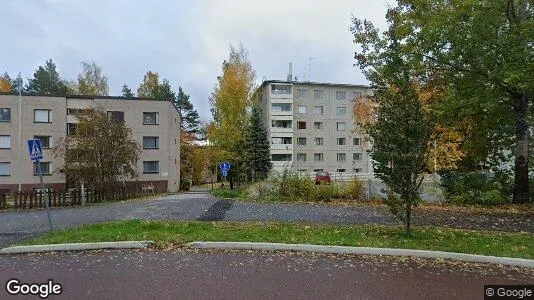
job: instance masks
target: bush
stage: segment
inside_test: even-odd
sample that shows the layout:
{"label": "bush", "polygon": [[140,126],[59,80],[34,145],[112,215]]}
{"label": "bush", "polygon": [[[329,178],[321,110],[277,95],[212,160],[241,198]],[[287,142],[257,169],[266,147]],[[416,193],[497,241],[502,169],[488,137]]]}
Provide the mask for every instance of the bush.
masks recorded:
{"label": "bush", "polygon": [[335,198],[339,198],[340,196],[340,192],[337,186],[333,184],[320,184],[314,186],[314,190],[313,197],[315,199],[309,199],[312,200],[326,201],[328,202]]}
{"label": "bush", "polygon": [[460,204],[470,204],[493,205],[505,204],[511,202],[511,196],[513,189],[510,177],[504,173],[480,173],[476,172],[468,173],[463,173],[453,171],[441,174],[442,180],[442,185],[446,199],[453,203]]}
{"label": "bush", "polygon": [[358,178],[355,178],[350,181],[343,184],[342,198],[351,199],[361,201],[365,200],[365,189],[363,181],[359,180]]}
{"label": "bush", "polygon": [[309,178],[305,177],[301,177],[298,173],[289,172],[285,172],[280,180],[276,186],[275,193],[276,195],[286,199],[289,198],[305,199],[309,199],[311,195],[313,195],[314,186],[313,181]]}

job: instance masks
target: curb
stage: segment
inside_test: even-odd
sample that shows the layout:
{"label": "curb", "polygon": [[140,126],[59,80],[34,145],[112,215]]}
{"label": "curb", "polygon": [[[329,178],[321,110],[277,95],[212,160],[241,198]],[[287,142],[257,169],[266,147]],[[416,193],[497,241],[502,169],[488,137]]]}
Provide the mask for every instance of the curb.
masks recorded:
{"label": "curb", "polygon": [[461,253],[438,251],[420,250],[385,248],[358,247],[336,246],[330,246],[303,244],[264,243],[240,242],[206,242],[199,241],[186,244],[188,247],[200,249],[255,250],[278,251],[292,251],[313,252],[337,254],[374,255],[397,256],[406,256],[422,258],[443,259],[469,262],[486,263],[514,266],[521,267],[534,268],[534,260],[517,258],[489,256]]}
{"label": "curb", "polygon": [[153,241],[122,241],[118,242],[107,242],[85,243],[54,244],[22,246],[16,246],[4,248],[0,250],[0,254],[21,254],[45,252],[60,251],[80,251],[89,250],[112,249],[144,249],[154,243]]}

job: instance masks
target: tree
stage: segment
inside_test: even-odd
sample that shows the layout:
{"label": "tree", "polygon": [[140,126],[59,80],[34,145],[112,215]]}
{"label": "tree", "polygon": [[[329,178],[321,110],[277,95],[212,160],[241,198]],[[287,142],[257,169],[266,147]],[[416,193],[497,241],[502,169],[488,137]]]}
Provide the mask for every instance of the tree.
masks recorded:
{"label": "tree", "polygon": [[12,88],[10,80],[3,77],[0,77],[0,92],[5,93],[7,93],[12,92]]}
{"label": "tree", "polygon": [[77,87],[77,91],[80,95],[103,96],[109,96],[109,89],[107,79],[107,77],[103,75],[102,70],[100,66],[93,62],[92,63],[82,62],[82,72],[78,76]]}
{"label": "tree", "polygon": [[270,145],[267,131],[261,119],[260,111],[258,107],[253,107],[249,128],[245,136],[244,144],[247,166],[246,170],[250,170],[252,182],[253,181],[266,179],[272,167],[270,151]]}
{"label": "tree", "polygon": [[85,111],[85,113],[76,115],[78,122],[76,126],[76,134],[61,138],[53,150],[54,156],[64,158],[64,164],[61,169],[66,175],[69,182],[76,184],[83,183],[90,188],[103,189],[113,187],[120,177],[136,178],[138,176],[137,169],[137,163],[141,150],[140,146],[133,138],[130,129],[122,122],[118,122],[109,117],[104,107],[96,107]]}
{"label": "tree", "polygon": [[181,131],[180,144],[180,190],[189,190],[193,180],[193,174],[194,160],[193,162],[194,154],[194,150],[195,146],[191,143],[194,139],[192,135],[184,131]]}
{"label": "tree", "polygon": [[[18,74],[16,78],[12,79],[6,71],[3,76],[4,79],[9,83],[10,87],[11,87],[9,92],[13,93],[14,94],[19,94],[21,90],[23,87],[22,78],[20,74]],[[7,86],[4,86],[4,90],[7,90],[6,87]]]}
{"label": "tree", "polygon": [[168,101],[175,102],[176,96],[175,92],[173,91],[171,86],[168,80],[163,78],[163,82],[157,86],[155,90],[153,95],[153,99],[161,101]]}
{"label": "tree", "polygon": [[[474,139],[485,141],[494,148],[486,151],[500,158],[506,150],[511,150],[514,155],[514,182],[513,203],[528,203],[529,184],[528,179],[529,141],[531,137],[529,131],[532,126],[532,120],[527,117],[532,109],[532,98],[534,94],[534,79],[531,75],[534,70],[534,52],[531,47],[534,36],[534,6],[531,1],[525,0],[442,1],[436,0],[402,0],[396,10],[404,40],[408,42],[411,53],[421,57],[425,60],[425,68],[435,73],[439,71],[449,82],[451,88],[449,101],[443,105],[443,111],[457,119],[469,117],[484,120],[482,130],[473,131]],[[507,117],[503,122],[498,122],[492,116]],[[508,142],[512,136],[512,143]],[[508,123],[514,126],[509,128]]]}
{"label": "tree", "polygon": [[226,159],[233,163],[233,166],[229,173],[230,184],[233,188],[233,180],[242,178],[245,173],[243,169],[244,159],[243,161],[244,150],[242,146],[245,132],[248,127],[249,117],[249,112],[252,106],[252,97],[254,90],[255,73],[248,58],[247,52],[241,44],[237,49],[230,45],[230,50],[229,59],[224,61],[222,65],[222,75],[218,76],[216,85],[210,97],[210,104],[211,110],[214,120],[209,130],[208,137],[210,141],[219,149],[223,152],[220,159]]}
{"label": "tree", "polygon": [[180,121],[181,129],[190,132],[194,132],[196,133],[199,129],[200,122],[198,112],[194,109],[193,105],[189,100],[190,96],[184,92],[180,86],[176,98],[175,103],[179,110],[181,116]]}
{"label": "tree", "polygon": [[156,72],[148,71],[144,76],[143,80],[140,84],[137,90],[137,95],[138,97],[147,98],[155,98],[160,83],[159,82],[159,74]]}
{"label": "tree", "polygon": [[417,64],[405,53],[403,45],[398,35],[398,23],[395,17],[395,9],[388,10],[389,28],[382,34],[369,22],[354,18],[351,30],[354,35],[354,41],[361,50],[356,53],[357,64],[371,83],[375,93],[370,98],[367,106],[373,108],[375,112],[370,119],[361,125],[373,143],[370,153],[373,160],[373,168],[376,176],[388,186],[388,196],[386,200],[391,212],[400,218],[404,223],[405,234],[409,235],[411,231],[411,215],[412,209],[420,200],[419,190],[426,168],[430,137],[433,124],[430,114],[423,107],[420,90],[429,90],[427,84],[417,71]]}
{"label": "tree", "polygon": [[56,65],[53,63],[52,59],[46,60],[45,67],[41,66],[34,72],[33,78],[30,78],[28,83],[25,88],[25,91],[30,94],[35,95],[63,96],[67,94],[67,87],[65,83],[61,79],[56,69]]}
{"label": "tree", "polygon": [[128,98],[133,98],[134,96],[134,95],[129,87],[125,84],[124,84],[122,88],[122,91],[123,97]]}

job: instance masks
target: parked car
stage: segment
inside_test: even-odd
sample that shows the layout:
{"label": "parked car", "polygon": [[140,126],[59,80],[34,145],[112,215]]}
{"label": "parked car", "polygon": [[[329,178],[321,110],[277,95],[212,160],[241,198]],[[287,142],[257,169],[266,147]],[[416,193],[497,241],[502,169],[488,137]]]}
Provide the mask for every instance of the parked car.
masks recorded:
{"label": "parked car", "polygon": [[320,171],[316,173],[315,180],[315,184],[320,184],[324,182],[330,183],[331,181],[331,177],[329,172],[324,171]]}

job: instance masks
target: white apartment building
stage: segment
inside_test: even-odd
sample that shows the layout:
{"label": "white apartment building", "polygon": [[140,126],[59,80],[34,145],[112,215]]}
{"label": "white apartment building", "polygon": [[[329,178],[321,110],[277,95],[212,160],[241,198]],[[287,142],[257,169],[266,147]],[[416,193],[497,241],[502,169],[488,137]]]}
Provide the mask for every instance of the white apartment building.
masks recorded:
{"label": "white apartment building", "polygon": [[282,171],[286,168],[301,172],[310,172],[325,171],[340,174],[372,173],[372,166],[366,150],[368,149],[362,135],[356,132],[353,117],[353,107],[355,99],[366,96],[371,92],[368,86],[360,85],[306,82],[278,81],[263,81],[260,90],[259,100],[262,110],[262,117],[269,134],[269,138],[271,142],[271,156],[274,171]]}

